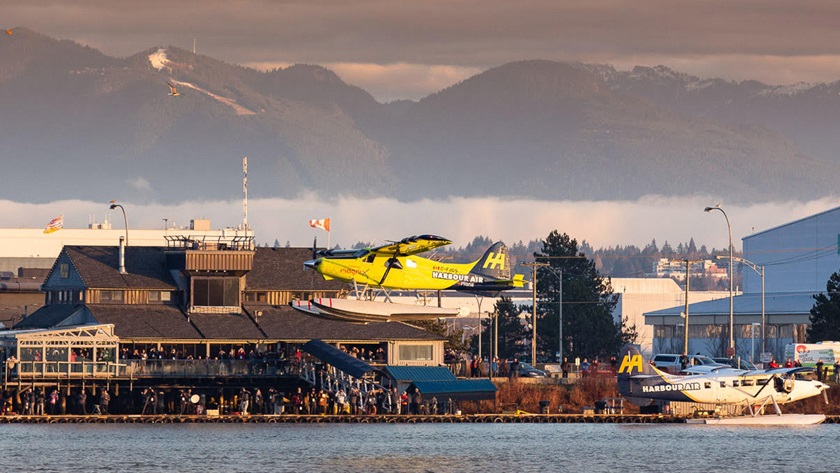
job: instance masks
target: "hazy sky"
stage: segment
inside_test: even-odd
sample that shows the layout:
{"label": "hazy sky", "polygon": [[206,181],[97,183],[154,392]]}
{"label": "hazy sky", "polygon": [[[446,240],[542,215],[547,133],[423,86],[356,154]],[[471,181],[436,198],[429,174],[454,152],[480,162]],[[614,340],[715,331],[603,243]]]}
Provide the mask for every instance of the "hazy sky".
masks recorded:
{"label": "hazy sky", "polygon": [[485,69],[515,60],[544,59],[608,63],[625,70],[635,65],[664,65],[703,77],[761,80],[773,84],[840,80],[840,3],[835,0],[792,1],[788,0],[422,0],[155,0],[133,1],[97,0],[2,0],[3,28],[22,26],[62,39],[71,39],[119,57],[157,46],[171,45],[191,49],[195,37],[198,52],[230,62],[258,67],[283,66],[294,63],[321,64],[334,70],[348,82],[363,87],[380,100],[421,97]]}

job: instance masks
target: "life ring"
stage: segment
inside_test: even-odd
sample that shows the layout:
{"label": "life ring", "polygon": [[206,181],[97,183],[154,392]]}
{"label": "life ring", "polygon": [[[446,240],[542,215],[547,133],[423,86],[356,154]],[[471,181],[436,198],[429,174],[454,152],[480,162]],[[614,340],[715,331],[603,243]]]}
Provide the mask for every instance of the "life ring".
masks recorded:
{"label": "life ring", "polygon": [[783,383],[783,387],[784,391],[788,393],[792,392],[794,385],[794,379],[792,378],[786,378]]}

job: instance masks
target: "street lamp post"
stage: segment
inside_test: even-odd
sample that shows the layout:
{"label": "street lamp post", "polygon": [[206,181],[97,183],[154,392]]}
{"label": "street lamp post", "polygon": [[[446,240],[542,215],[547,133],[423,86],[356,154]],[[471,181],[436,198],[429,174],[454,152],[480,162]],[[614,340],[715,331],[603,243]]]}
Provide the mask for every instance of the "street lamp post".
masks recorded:
{"label": "street lamp post", "polygon": [[128,236],[128,228],[126,214],[124,209],[122,205],[116,203],[114,199],[110,203],[110,210],[113,210],[119,207],[122,212],[124,218],[125,230],[125,244],[127,247],[129,243]]}
{"label": "street lamp post", "polygon": [[734,260],[746,265],[761,277],[761,349],[761,353],[767,352],[765,348],[766,331],[765,308],[765,267],[757,265],[757,264],[741,257],[733,257]]}
{"label": "street lamp post", "polygon": [[754,351],[755,327],[760,325],[762,324],[756,323],[752,323],[751,326],[751,355],[750,362],[754,364]]}
{"label": "street lamp post", "polygon": [[729,347],[726,354],[731,358],[735,356],[734,331],[733,281],[733,256],[732,233],[731,226],[727,215],[723,209],[718,205],[714,207],[706,207],[703,211],[708,212],[715,210],[720,211],[724,216],[727,224],[729,236],[729,318]]}
{"label": "street lamp post", "polygon": [[481,307],[483,300],[483,296],[475,295],[477,301],[478,309],[478,359],[480,364],[482,360],[482,334],[483,328],[481,322]]}

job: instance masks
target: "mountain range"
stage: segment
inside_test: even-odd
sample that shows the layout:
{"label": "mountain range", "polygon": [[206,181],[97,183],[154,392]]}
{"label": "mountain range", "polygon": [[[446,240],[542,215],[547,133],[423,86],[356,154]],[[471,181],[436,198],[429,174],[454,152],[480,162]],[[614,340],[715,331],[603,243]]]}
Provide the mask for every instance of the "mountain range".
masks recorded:
{"label": "mountain range", "polygon": [[[265,72],[234,65],[174,47],[154,47],[125,58],[111,57],[71,41],[53,39],[23,27],[0,39],[0,199],[35,202],[74,198],[106,201],[114,198],[144,202],[176,202],[195,199],[238,198],[241,194],[241,156],[248,156],[250,197],[295,197],[311,191],[321,196],[389,197],[406,201],[425,198],[502,196],[554,200],[625,200],[651,194],[671,196],[702,195],[743,202],[815,198],[833,194],[840,175],[840,158],[835,151],[840,143],[840,83],[775,86],[753,81],[702,79],[661,66],[618,71],[613,66],[534,60],[515,62],[492,68],[418,101],[378,102],[363,89],[346,83],[325,67],[301,64]],[[168,81],[181,95],[169,96]]]}

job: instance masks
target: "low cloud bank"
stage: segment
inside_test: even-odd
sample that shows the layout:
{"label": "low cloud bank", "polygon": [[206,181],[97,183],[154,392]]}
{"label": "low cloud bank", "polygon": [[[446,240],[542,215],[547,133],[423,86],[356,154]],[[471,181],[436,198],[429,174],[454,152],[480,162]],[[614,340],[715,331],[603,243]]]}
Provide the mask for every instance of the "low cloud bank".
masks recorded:
{"label": "low cloud bank", "polygon": [[[552,202],[496,198],[458,198],[443,200],[425,200],[408,203],[387,199],[362,199],[348,198],[332,201],[311,198],[289,199],[253,199],[248,202],[248,222],[255,233],[258,244],[273,244],[276,239],[281,245],[310,246],[316,235],[320,244],[348,246],[360,241],[378,244],[416,234],[431,233],[450,238],[456,247],[465,245],[480,235],[502,240],[509,244],[543,238],[554,229],[597,247],[634,245],[642,247],[655,239],[660,248],[666,241],[675,246],[692,238],[698,246],[727,248],[728,234],[725,220],[719,212],[704,213],[704,207],[716,204],[712,198],[647,196],[636,201],[564,201]],[[64,214],[66,228],[86,228],[89,223],[110,221],[115,228],[123,225],[121,212],[108,210],[108,203],[73,200],[36,204],[0,200],[0,228],[43,228],[51,219]],[[242,201],[196,201],[170,205],[135,205],[130,202],[119,202],[125,207],[129,228],[163,228],[165,223],[170,226],[187,227],[191,219],[209,218],[213,228],[236,227],[243,223]],[[730,220],[736,249],[741,247],[741,238],[838,206],[838,198],[824,198],[807,202],[796,201],[756,204],[745,206],[722,204]],[[307,223],[311,218],[331,218],[331,233],[311,228]]]}

